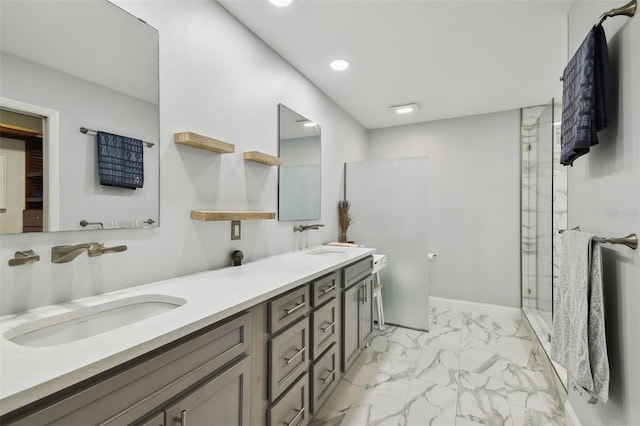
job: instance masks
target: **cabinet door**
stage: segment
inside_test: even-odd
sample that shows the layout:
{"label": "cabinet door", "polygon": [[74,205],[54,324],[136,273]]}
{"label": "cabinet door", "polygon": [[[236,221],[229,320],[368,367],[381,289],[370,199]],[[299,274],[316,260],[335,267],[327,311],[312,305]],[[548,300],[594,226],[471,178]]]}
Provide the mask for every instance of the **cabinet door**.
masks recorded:
{"label": "cabinet door", "polygon": [[311,414],[317,413],[320,408],[329,396],[337,384],[338,380],[338,346],[334,343],[313,365],[311,371],[311,383],[310,387],[311,395]]}
{"label": "cabinet door", "polygon": [[373,331],[374,327],[373,318],[373,305],[372,301],[373,297],[373,278],[370,277],[362,281],[362,292],[360,310],[360,344],[362,348]]}
{"label": "cabinet door", "polygon": [[309,322],[307,318],[303,318],[288,329],[269,340],[269,376],[268,398],[272,403],[304,372],[308,369],[310,352],[309,349]]}
{"label": "cabinet door", "polygon": [[147,419],[137,423],[135,423],[135,426],[165,426],[165,421],[164,423],[165,416],[164,412],[159,412],[159,413],[150,418],[147,418]]}
{"label": "cabinet door", "polygon": [[249,413],[250,409],[250,385],[251,359],[248,355],[231,367],[199,386],[171,406],[165,409],[165,420],[167,426],[187,426],[192,425],[197,426],[220,425],[231,426],[250,425]]}
{"label": "cabinet door", "polygon": [[342,359],[342,370],[346,372],[348,368],[355,359],[359,353],[361,348],[359,336],[360,322],[359,318],[360,304],[360,296],[363,288],[358,284],[346,289],[343,294],[343,317],[342,324],[343,336]]}
{"label": "cabinet door", "polygon": [[309,396],[309,376],[305,372],[287,391],[280,399],[267,410],[268,426],[304,426],[308,424],[309,420],[309,410],[308,406]]}
{"label": "cabinet door", "polygon": [[338,318],[339,312],[338,300],[334,299],[312,313],[312,330],[311,334],[312,340],[312,354],[311,358],[315,361],[333,343],[338,341],[339,331],[339,326],[340,322]]}

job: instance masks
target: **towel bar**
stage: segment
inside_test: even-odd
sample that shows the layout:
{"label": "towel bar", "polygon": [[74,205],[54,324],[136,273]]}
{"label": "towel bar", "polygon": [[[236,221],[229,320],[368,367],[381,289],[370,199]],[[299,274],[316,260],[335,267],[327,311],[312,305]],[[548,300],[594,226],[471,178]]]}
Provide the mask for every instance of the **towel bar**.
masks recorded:
{"label": "towel bar", "polygon": [[637,0],[632,0],[624,6],[617,8],[615,8],[601,15],[597,24],[596,25],[600,25],[609,17],[619,16],[623,16],[634,17],[637,5]]}
{"label": "towel bar", "polygon": [[[89,134],[93,135],[97,134],[97,131],[95,130],[84,127],[82,127],[79,129],[81,133],[85,134]],[[144,141],[141,142],[148,148],[152,148],[155,144],[150,142]]]}
{"label": "towel bar", "polygon": [[[597,236],[593,238],[594,241],[602,243],[619,244],[624,245],[634,250],[638,248],[638,239],[637,234],[633,233],[625,237],[615,238],[605,238]],[[571,230],[575,230],[579,231],[581,229],[578,227],[576,227]],[[559,233],[561,234],[566,230],[560,230]]]}

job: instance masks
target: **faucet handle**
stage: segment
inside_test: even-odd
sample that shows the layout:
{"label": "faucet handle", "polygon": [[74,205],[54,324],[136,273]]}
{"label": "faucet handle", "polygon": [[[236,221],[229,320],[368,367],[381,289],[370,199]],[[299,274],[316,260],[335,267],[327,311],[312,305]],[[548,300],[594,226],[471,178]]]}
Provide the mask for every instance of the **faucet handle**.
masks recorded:
{"label": "faucet handle", "polygon": [[29,249],[30,250],[19,251],[15,252],[15,257],[7,262],[9,266],[18,266],[37,262],[40,260],[40,256],[36,254],[33,250]]}

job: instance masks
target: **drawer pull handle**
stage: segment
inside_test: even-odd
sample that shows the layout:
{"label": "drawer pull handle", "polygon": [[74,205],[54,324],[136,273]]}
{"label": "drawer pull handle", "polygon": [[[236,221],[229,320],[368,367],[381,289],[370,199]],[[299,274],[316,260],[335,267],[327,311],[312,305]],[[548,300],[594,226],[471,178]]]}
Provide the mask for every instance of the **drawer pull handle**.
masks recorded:
{"label": "drawer pull handle", "polygon": [[331,370],[326,378],[318,378],[324,383],[322,384],[327,384],[330,380],[335,374],[335,369]]}
{"label": "drawer pull handle", "polygon": [[297,419],[304,413],[305,407],[303,406],[296,414],[294,418],[289,422],[287,423],[283,423],[287,426],[291,426],[296,423]]}
{"label": "drawer pull handle", "polygon": [[327,295],[327,294],[336,289],[336,285],[335,284],[330,286],[323,288],[325,289],[321,289],[321,293],[320,297]]}
{"label": "drawer pull handle", "polygon": [[287,364],[289,364],[296,358],[304,352],[306,348],[304,347],[300,348],[302,349],[297,350],[297,351],[293,356],[289,358],[285,358]]}
{"label": "drawer pull handle", "polygon": [[302,308],[306,306],[306,302],[302,302],[298,304],[291,308],[286,310],[286,314],[287,316]]}
{"label": "drawer pull handle", "polygon": [[322,333],[325,333],[330,329],[335,326],[335,321],[334,321],[330,323],[324,328],[321,328]]}
{"label": "drawer pull handle", "polygon": [[182,426],[187,426],[187,412],[186,410],[182,410],[180,414],[180,421]]}

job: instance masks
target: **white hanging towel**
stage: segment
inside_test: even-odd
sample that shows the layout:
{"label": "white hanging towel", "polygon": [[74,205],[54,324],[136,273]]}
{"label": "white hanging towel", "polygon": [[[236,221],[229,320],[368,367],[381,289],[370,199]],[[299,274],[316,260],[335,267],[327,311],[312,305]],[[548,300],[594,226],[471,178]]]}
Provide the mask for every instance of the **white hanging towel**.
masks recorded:
{"label": "white hanging towel", "polygon": [[554,296],[551,353],[551,358],[565,367],[575,383],[585,389],[592,397],[591,403],[595,403],[595,398],[604,402],[608,401],[609,379],[609,366],[607,354],[604,320],[604,306],[602,282],[602,263],[600,243],[593,241],[593,234],[571,230],[563,232],[563,252],[559,280],[554,289]]}

